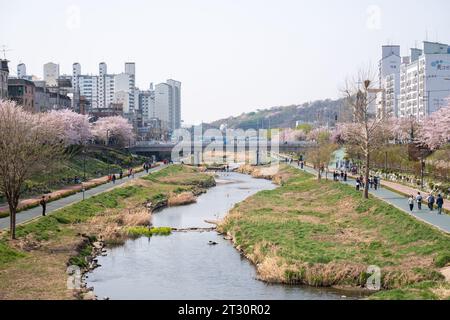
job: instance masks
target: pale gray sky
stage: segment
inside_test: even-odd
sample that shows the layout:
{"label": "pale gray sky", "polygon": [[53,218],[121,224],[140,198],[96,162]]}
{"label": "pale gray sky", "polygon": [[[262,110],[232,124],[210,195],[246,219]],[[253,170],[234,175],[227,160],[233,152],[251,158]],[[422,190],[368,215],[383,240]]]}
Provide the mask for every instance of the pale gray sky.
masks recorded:
{"label": "pale gray sky", "polygon": [[183,82],[182,117],[188,123],[213,120],[260,108],[301,103],[316,99],[337,98],[344,78],[355,72],[358,67],[371,62],[375,67],[383,44],[401,44],[405,55],[408,48],[425,39],[427,32],[429,41],[450,42],[450,2],[446,0],[395,0],[313,0],[308,1],[280,0],[104,0],[39,0],[0,0],[0,44],[13,50],[6,53],[15,74],[18,61],[26,63],[29,74],[42,75],[42,64],[52,61],[60,64],[61,72],[70,74],[73,61],[81,63],[83,73],[98,73],[98,63],[105,60],[111,73],[121,73],[125,61],[135,61],[137,70],[137,83],[141,89],[146,89],[150,82],[163,82],[170,77]]}

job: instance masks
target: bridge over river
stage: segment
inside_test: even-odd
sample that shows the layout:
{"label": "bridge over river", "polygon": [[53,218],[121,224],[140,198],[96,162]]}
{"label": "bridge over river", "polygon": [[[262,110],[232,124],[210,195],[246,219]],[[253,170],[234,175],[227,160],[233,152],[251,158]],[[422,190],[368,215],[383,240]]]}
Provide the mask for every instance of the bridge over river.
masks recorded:
{"label": "bridge over river", "polygon": [[[214,148],[217,151],[225,150],[237,152],[238,148],[236,144],[234,146],[226,143],[218,143],[217,141],[207,142],[195,141],[197,142],[180,142],[179,144],[171,143],[163,143],[144,141],[140,141],[128,149],[135,154],[147,156],[155,156],[158,160],[171,159],[173,151],[176,146],[181,155],[187,152],[193,155],[193,154]],[[306,142],[287,142],[272,146],[270,142],[260,143],[256,141],[246,141],[245,146],[245,151],[252,150],[260,150],[260,152],[269,152],[273,151],[283,153],[304,153],[311,148],[316,147],[316,143]],[[244,151],[244,144],[238,147],[240,151]]]}

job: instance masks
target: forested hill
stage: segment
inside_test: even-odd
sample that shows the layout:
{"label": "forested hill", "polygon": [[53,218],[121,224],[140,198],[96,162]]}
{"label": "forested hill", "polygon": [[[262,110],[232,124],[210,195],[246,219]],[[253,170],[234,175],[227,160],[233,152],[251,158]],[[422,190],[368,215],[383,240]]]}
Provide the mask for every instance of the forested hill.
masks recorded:
{"label": "forested hill", "polygon": [[339,120],[344,118],[348,112],[343,99],[335,100],[326,99],[328,100],[320,100],[300,105],[296,105],[281,107],[275,107],[263,110],[259,109],[256,112],[244,113],[239,116],[218,120],[208,124],[212,127],[218,128],[225,123],[230,128],[238,128],[246,130],[252,128],[262,128],[266,129],[271,128],[294,128],[297,120],[310,123],[316,123],[320,125],[334,125],[337,116]]}

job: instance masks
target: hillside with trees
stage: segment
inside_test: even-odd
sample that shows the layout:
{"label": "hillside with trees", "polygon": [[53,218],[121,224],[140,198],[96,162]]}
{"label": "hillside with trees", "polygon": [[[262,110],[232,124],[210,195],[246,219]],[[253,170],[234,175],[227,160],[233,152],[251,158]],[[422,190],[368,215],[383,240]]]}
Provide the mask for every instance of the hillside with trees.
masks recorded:
{"label": "hillside with trees", "polygon": [[215,121],[208,125],[218,128],[224,124],[229,128],[237,128],[246,130],[252,128],[262,128],[266,129],[273,128],[294,128],[297,121],[317,124],[319,126],[334,126],[336,119],[341,122],[346,120],[351,113],[345,106],[343,99],[333,100],[327,99],[310,102],[299,105],[283,106],[266,109],[259,109],[255,112],[245,113],[235,117],[231,117]]}

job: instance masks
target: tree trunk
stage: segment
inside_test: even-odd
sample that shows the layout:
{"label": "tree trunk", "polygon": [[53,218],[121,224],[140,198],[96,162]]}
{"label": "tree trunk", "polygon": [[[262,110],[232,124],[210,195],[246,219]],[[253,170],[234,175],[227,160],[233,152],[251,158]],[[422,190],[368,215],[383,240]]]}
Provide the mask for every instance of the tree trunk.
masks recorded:
{"label": "tree trunk", "polygon": [[367,153],[366,158],[365,178],[364,193],[364,198],[367,199],[369,198],[369,185],[368,180],[369,182],[370,168],[370,153]]}
{"label": "tree trunk", "polygon": [[318,169],[317,172],[318,170],[318,174],[317,178],[320,183],[321,179],[321,174],[320,165]]}
{"label": "tree trunk", "polygon": [[16,208],[15,210],[14,206],[10,206],[9,210],[10,212],[10,236],[12,240],[15,240],[16,238]]}
{"label": "tree trunk", "polygon": [[10,236],[12,240],[15,240],[16,238],[16,217],[18,205],[19,202],[18,197],[13,196],[12,195],[10,199],[8,199],[9,210],[10,212]]}

